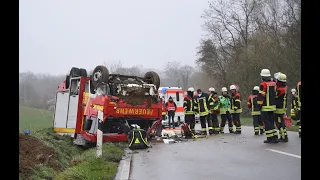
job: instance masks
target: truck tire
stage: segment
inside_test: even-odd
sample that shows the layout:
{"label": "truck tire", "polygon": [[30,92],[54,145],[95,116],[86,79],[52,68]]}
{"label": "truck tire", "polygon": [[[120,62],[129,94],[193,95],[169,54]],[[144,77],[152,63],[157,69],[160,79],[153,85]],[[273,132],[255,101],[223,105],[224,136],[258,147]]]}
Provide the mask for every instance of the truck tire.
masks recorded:
{"label": "truck tire", "polygon": [[150,71],[151,72],[147,72],[144,76],[144,78],[148,79],[149,81],[150,79],[150,83],[155,85],[157,89],[158,90],[160,86],[160,80],[159,76],[156,72]]}
{"label": "truck tire", "polygon": [[84,69],[80,68],[79,71],[80,76],[83,77],[87,77],[87,73],[86,69]]}
{"label": "truck tire", "polygon": [[71,76],[67,75],[65,80],[66,82],[65,81],[66,89],[70,88],[69,87],[70,83],[70,77]]}
{"label": "truck tire", "polygon": [[75,67],[72,67],[70,71],[69,77],[72,78],[81,76],[80,75],[80,69]]}
{"label": "truck tire", "polygon": [[101,83],[108,83],[109,73],[108,69],[104,66],[96,66],[92,74],[92,80],[91,78],[92,83],[95,88]]}

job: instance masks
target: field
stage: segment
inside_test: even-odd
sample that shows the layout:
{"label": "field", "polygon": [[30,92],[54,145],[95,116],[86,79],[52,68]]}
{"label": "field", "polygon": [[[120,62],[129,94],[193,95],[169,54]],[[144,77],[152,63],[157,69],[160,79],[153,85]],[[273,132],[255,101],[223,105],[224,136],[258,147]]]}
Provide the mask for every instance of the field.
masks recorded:
{"label": "field", "polygon": [[32,131],[40,130],[40,129],[52,127],[53,119],[53,112],[45,110],[37,109],[23,106],[19,106],[19,130],[22,131],[25,129],[29,129]]}

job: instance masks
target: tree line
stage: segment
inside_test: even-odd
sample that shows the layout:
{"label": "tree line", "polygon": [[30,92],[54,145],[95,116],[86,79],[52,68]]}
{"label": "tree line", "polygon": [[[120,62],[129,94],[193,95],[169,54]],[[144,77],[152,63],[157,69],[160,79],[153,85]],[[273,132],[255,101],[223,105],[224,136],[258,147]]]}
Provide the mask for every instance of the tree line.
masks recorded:
{"label": "tree line", "polygon": [[[214,78],[217,81],[212,85],[220,90],[224,86],[228,88],[231,84],[235,84],[239,85],[242,98],[242,106],[246,107],[246,99],[255,85],[259,85],[261,81],[260,76],[261,69],[268,68],[272,75],[277,72],[284,72],[287,76],[288,93],[290,93],[290,89],[295,87],[296,83],[301,80],[301,0],[241,0],[237,1],[229,0],[215,0],[210,2],[202,17],[205,21],[203,28],[207,35],[201,40],[198,50],[198,58],[196,62],[207,75]],[[287,97],[290,103],[290,95]],[[248,113],[248,108],[243,109],[247,109],[246,114]]]}

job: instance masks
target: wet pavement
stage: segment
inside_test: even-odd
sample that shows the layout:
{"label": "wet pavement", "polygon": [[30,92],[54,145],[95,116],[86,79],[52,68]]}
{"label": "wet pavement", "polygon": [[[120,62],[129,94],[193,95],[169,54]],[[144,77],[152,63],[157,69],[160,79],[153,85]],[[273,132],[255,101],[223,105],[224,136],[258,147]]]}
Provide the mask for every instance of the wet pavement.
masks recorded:
{"label": "wet pavement", "polygon": [[[132,155],[132,165],[130,175],[130,180],[181,180],[194,180],[198,179],[209,180],[295,180],[301,180],[301,140],[298,136],[298,132],[289,132],[289,142],[285,143],[271,144],[264,144],[262,141],[266,139],[265,135],[257,136],[253,136],[253,127],[242,127],[242,134],[238,135],[234,134],[228,134],[227,125],[225,129],[225,134],[212,135],[208,137],[185,141],[180,143],[169,144],[159,143],[154,143],[152,148],[145,150],[140,150]],[[198,123],[195,129],[201,129]]]}

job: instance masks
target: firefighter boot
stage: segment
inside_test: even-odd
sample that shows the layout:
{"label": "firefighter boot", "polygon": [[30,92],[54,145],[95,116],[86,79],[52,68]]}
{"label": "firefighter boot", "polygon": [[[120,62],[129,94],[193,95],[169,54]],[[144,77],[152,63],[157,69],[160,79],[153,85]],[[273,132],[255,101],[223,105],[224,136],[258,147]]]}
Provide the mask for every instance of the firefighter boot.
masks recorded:
{"label": "firefighter boot", "polygon": [[301,138],[301,132],[299,132],[299,138]]}
{"label": "firefighter boot", "polygon": [[273,143],[272,139],[274,138],[272,137],[267,137],[267,139],[262,142],[267,143]]}
{"label": "firefighter boot", "polygon": [[287,134],[283,139],[282,135],[279,139],[279,142],[288,142],[289,140]]}
{"label": "firefighter boot", "polygon": [[264,134],[264,130],[262,129],[260,129],[260,135]]}
{"label": "firefighter boot", "polygon": [[223,134],[224,134],[224,127],[220,127],[220,133]]}
{"label": "firefighter boot", "polygon": [[210,136],[211,135],[214,133],[213,130],[210,129],[209,132]]}
{"label": "firefighter boot", "polygon": [[255,132],[254,135],[259,135],[259,132]]}
{"label": "firefighter boot", "polygon": [[271,138],[273,138],[272,141],[274,143],[279,143],[278,135],[275,135]]}

